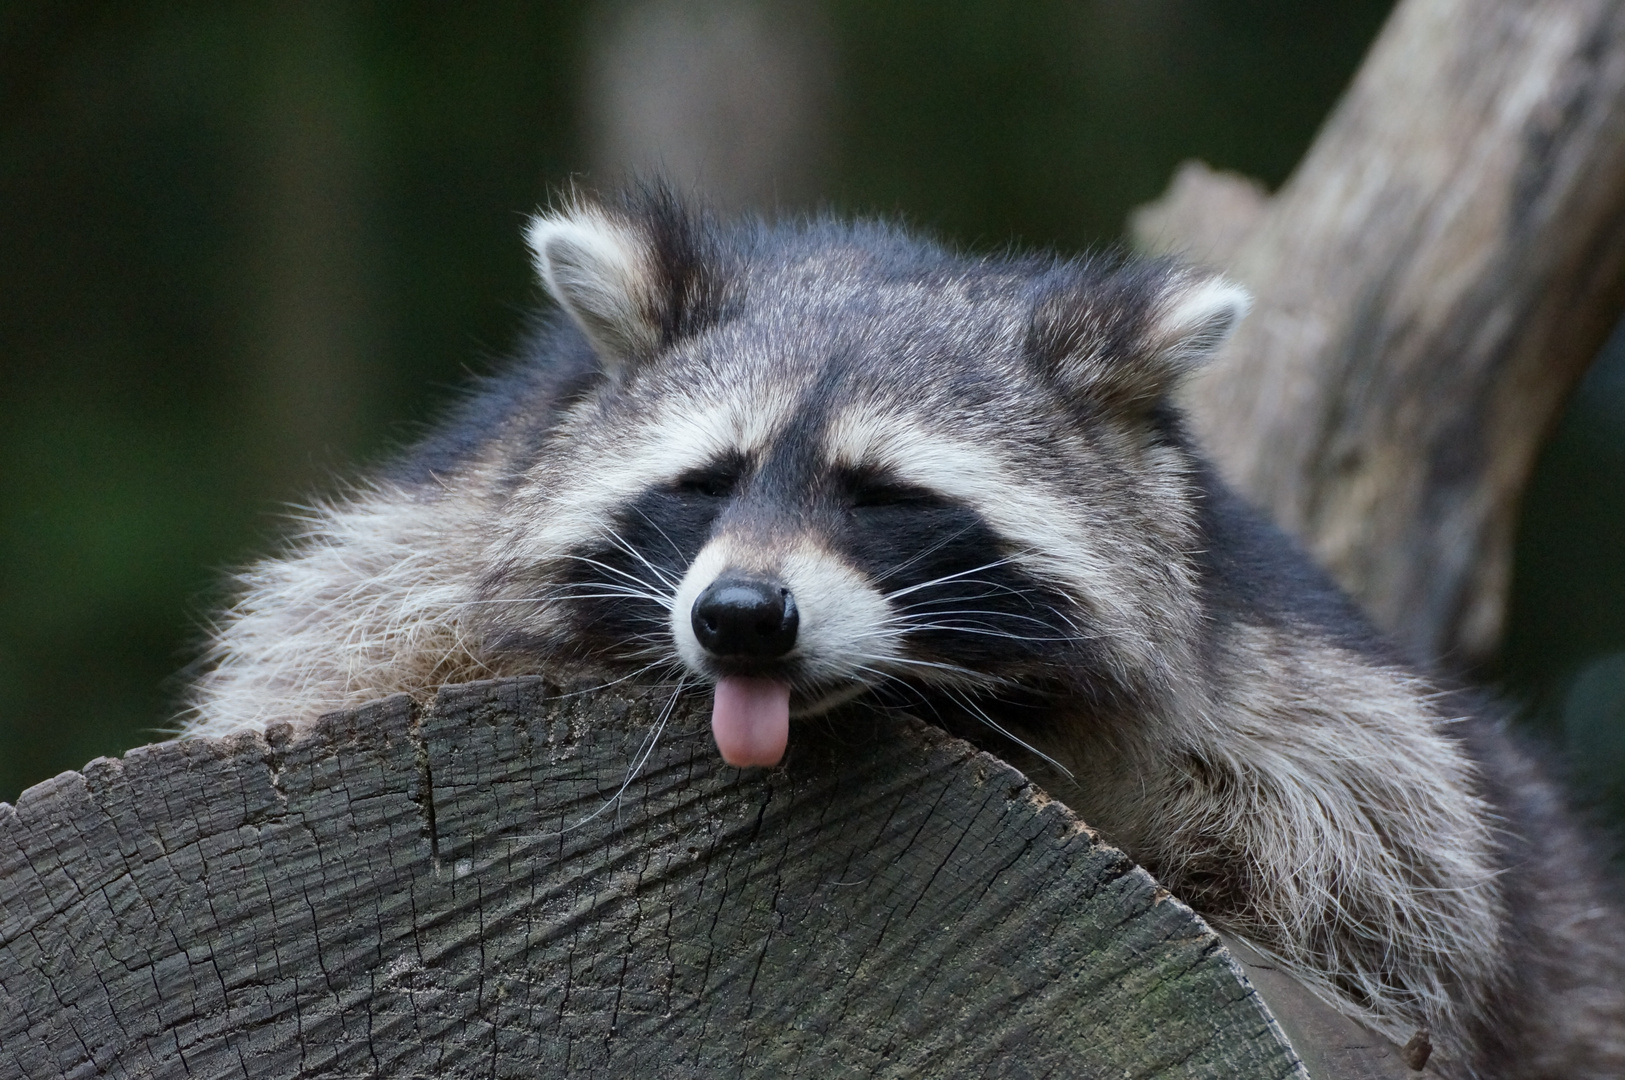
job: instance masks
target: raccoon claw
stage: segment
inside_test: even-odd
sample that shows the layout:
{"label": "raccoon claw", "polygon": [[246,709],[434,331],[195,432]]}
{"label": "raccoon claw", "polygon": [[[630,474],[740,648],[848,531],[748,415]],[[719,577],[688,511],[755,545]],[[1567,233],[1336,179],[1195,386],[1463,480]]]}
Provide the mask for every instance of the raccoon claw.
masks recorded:
{"label": "raccoon claw", "polygon": [[724,676],[718,680],[715,691],[712,725],[713,736],[723,759],[730,765],[738,767],[775,765],[783,758],[788,740],[790,687],[786,683],[769,679],[738,676]]}

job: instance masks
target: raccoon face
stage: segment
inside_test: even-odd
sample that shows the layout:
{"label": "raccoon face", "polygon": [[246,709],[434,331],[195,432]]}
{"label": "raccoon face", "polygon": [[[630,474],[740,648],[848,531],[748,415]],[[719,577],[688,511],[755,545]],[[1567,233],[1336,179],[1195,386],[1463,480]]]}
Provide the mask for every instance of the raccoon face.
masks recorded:
{"label": "raccoon face", "polygon": [[1171,381],[1223,340],[1247,303],[1239,288],[1164,266],[967,260],[873,227],[811,226],[797,232],[720,235],[660,202],[637,211],[586,207],[534,221],[528,234],[542,281],[594,347],[599,381],[545,436],[506,507],[495,538],[504,571],[489,582],[502,646],[632,676],[714,688],[713,734],[730,764],[775,764],[785,751],[790,715],[818,713],[866,692],[934,708],[943,701],[993,722],[980,703],[989,697],[1102,701],[1146,692],[1194,609],[1187,458],[1162,400]]}

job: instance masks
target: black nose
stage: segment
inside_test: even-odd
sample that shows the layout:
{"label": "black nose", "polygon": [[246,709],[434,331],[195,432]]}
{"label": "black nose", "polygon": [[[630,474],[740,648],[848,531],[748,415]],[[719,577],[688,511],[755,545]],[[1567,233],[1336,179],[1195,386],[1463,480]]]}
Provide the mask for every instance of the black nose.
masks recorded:
{"label": "black nose", "polygon": [[701,645],[711,654],[719,656],[770,659],[782,656],[794,648],[800,619],[790,590],[770,581],[737,577],[723,577],[712,583],[695,601],[691,619],[692,627]]}

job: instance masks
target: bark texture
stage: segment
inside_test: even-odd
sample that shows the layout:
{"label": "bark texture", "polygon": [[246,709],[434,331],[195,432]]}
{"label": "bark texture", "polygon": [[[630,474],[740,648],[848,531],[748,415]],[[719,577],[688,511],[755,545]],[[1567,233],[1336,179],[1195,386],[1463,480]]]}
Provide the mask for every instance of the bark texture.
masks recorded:
{"label": "bark texture", "polygon": [[679,707],[662,726],[656,707],[606,695],[568,697],[526,679],[448,688],[424,711],[402,696],[329,718],[296,739],[287,731],[149,746],[39,785],[0,811],[0,1077],[721,1076],[1302,1077],[1296,1058],[1227,951],[1193,913],[1010,767],[914,720],[874,716],[856,726],[802,725],[785,768],[742,773],[719,762],[702,714]]}
{"label": "bark texture", "polygon": [[1242,181],[1188,166],[1161,202],[1138,212],[1130,229],[1143,247],[1182,253],[1226,268],[1255,292],[1258,304],[1220,361],[1191,385],[1188,403],[1197,429],[1230,480],[1305,541],[1316,556],[1416,658],[1471,669],[1490,658],[1501,638],[1518,502],[1543,436],[1625,307],[1625,7],[1614,0],[1403,0],[1299,169],[1272,199]]}

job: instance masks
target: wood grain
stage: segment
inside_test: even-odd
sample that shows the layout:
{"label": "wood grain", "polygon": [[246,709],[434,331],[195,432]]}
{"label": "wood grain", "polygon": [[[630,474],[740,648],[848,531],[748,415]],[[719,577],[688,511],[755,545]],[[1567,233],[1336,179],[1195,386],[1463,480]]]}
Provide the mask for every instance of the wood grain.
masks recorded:
{"label": "wood grain", "polygon": [[58,777],[0,808],[0,1077],[719,1076],[1302,1077],[1282,1034],[1213,933],[1185,907],[1009,766],[908,718],[858,713],[845,722],[800,723],[784,768],[741,773],[718,760],[702,714],[679,706],[648,749],[660,703],[562,694],[535,678],[448,688],[424,711],[402,696],[322,720],[313,731],[159,744]]}

